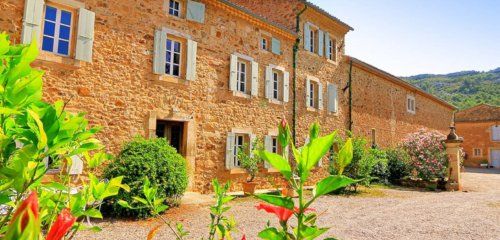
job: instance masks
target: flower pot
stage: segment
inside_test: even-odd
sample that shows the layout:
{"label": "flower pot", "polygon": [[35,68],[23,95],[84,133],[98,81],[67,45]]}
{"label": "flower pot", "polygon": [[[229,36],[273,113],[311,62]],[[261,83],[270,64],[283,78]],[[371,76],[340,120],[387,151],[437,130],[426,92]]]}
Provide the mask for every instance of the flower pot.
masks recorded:
{"label": "flower pot", "polygon": [[245,195],[253,195],[255,192],[255,188],[256,190],[257,183],[251,182],[245,182],[241,185],[243,185],[243,191]]}

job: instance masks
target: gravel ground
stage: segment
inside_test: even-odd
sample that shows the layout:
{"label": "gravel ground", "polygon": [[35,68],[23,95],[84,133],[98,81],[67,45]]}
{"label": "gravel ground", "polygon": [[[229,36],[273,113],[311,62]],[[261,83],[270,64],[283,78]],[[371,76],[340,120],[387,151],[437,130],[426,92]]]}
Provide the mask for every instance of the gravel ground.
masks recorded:
{"label": "gravel ground", "polygon": [[[350,196],[327,196],[319,199],[313,207],[321,214],[319,225],[332,227],[330,231],[323,236],[334,236],[340,239],[496,239],[500,239],[500,170],[470,170],[462,175],[464,180],[464,192],[431,192],[400,188],[378,188],[364,189],[362,194]],[[121,221],[105,220],[97,224],[104,229],[99,233],[94,233],[83,231],[77,235],[75,239],[97,239],[101,240],[110,239],[145,239],[150,229],[158,224],[157,220],[141,221]],[[250,198],[241,198],[234,201],[231,205],[230,215],[234,215],[242,232],[246,234],[248,239],[255,239],[258,232],[266,223],[269,218],[272,224],[276,224],[275,217],[262,211],[256,211],[254,207],[257,202]],[[199,239],[206,233],[209,222],[209,214],[206,203],[196,205],[184,205],[179,208],[171,209],[165,216],[176,221],[182,222],[187,230],[191,232],[190,239]],[[166,227],[162,227],[158,232],[155,239],[174,239]]]}

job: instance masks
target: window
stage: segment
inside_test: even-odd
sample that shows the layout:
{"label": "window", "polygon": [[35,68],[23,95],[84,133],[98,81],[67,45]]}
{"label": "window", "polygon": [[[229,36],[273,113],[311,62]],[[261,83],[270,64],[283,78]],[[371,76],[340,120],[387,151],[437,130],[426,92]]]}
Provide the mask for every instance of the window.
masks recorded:
{"label": "window", "polygon": [[238,61],[237,70],[237,91],[241,92],[246,93],[247,89],[246,85],[247,83],[247,63],[243,61]]}
{"label": "window", "polygon": [[328,54],[327,55],[329,60],[336,61],[337,51],[336,40],[331,39],[331,40],[328,41],[327,46],[327,50]]}
{"label": "window", "polygon": [[271,146],[271,152],[277,154],[278,154],[278,142],[277,137],[272,137]]}
{"label": "window", "polygon": [[309,107],[311,107],[315,108],[315,88],[316,88],[314,83],[312,82],[310,82],[309,85],[309,96],[310,94],[309,103]]}
{"label": "window", "polygon": [[310,37],[309,39],[310,43],[310,47],[309,51],[314,53],[315,51],[316,53],[315,43],[316,45],[316,30],[312,29],[310,31]]}
{"label": "window", "polygon": [[500,125],[495,125],[497,126],[493,126],[491,127],[492,135],[492,140],[495,141],[500,141]]}
{"label": "window", "polygon": [[44,24],[43,29],[42,50],[65,56],[69,56],[70,55],[73,16],[73,12],[59,8],[48,5],[46,5],[45,8]]}
{"label": "window", "polygon": [[414,113],[416,113],[415,98],[416,97],[408,95],[407,98],[407,111],[410,113],[416,114]]}
{"label": "window", "polygon": [[261,41],[261,49],[268,51],[269,49],[269,43],[268,39],[264,38],[262,38]]}
{"label": "window", "polygon": [[479,148],[474,148],[473,151],[473,156],[478,157],[478,156],[482,156],[482,150]]}
{"label": "window", "polygon": [[234,157],[233,162],[234,160],[233,165],[235,167],[240,167],[240,162],[238,158],[238,152],[241,148],[243,151],[247,151],[248,150],[243,148],[247,147],[246,145],[246,140],[245,142],[246,136],[243,134],[239,134],[235,135],[235,140],[233,152]]}
{"label": "window", "polygon": [[178,1],[173,0],[169,0],[169,8],[168,13],[173,16],[180,17],[180,2]]}
{"label": "window", "polygon": [[306,102],[307,108],[311,108],[321,110],[323,109],[322,85],[318,79],[314,77],[308,77],[306,83]]}
{"label": "window", "polygon": [[166,59],[165,74],[173,76],[180,77],[181,71],[181,46],[182,48],[181,42],[175,40],[169,39],[167,39],[166,48]]}
{"label": "window", "polygon": [[276,70],[274,71],[273,72],[273,88],[272,86],[273,93],[272,97],[276,100],[281,100],[280,92],[282,84],[282,73]]}

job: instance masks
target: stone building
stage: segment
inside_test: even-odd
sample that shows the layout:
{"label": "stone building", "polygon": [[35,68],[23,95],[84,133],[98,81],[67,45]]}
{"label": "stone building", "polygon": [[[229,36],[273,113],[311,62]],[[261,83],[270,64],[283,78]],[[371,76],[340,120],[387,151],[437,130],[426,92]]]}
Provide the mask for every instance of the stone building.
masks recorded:
{"label": "stone building", "polygon": [[456,127],[458,134],[464,138],[464,141],[462,145],[466,155],[464,162],[464,165],[470,167],[479,167],[482,163],[495,168],[500,168],[500,107],[486,104],[482,104],[457,112],[455,116]]}
{"label": "stone building", "polygon": [[[8,31],[14,43],[29,43],[36,39],[42,51],[34,65],[45,70],[44,97],[49,101],[64,99],[69,110],[86,112],[92,124],[102,125],[104,129],[98,136],[112,153],[117,153],[122,143],[137,135],[148,137],[166,137],[189,162],[190,190],[202,192],[211,191],[210,180],[216,177],[223,181],[231,179],[236,190],[247,176],[239,167],[235,152],[238,147],[250,145],[255,138],[261,139],[268,150],[281,152],[276,143],[277,124],[282,117],[292,124],[299,145],[307,141],[307,127],[315,121],[320,123],[324,133],[338,129],[342,135],[350,125],[356,134],[366,134],[374,129],[377,133],[377,145],[390,146],[395,144],[408,133],[424,127],[441,131],[447,130],[454,107],[404,82],[400,79],[361,61],[344,54],[345,36],[352,28],[330,14],[306,1],[170,0],[133,1],[129,0],[5,0],[0,3],[0,31]],[[279,183],[278,173],[263,165],[257,179],[260,188],[268,188]],[[311,182],[329,173],[326,158],[316,169]]]}

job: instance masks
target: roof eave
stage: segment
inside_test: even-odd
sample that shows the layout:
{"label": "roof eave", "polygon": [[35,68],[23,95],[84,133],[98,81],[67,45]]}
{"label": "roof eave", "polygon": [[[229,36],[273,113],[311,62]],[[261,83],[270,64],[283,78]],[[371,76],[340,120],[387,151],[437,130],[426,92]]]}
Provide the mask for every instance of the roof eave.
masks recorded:
{"label": "roof eave", "polygon": [[302,2],[307,5],[307,6],[312,8],[324,15],[328,17],[339,24],[344,27],[349,31],[353,31],[354,29],[354,28],[339,19],[320,7],[314,4],[307,0],[301,0],[301,2]]}

